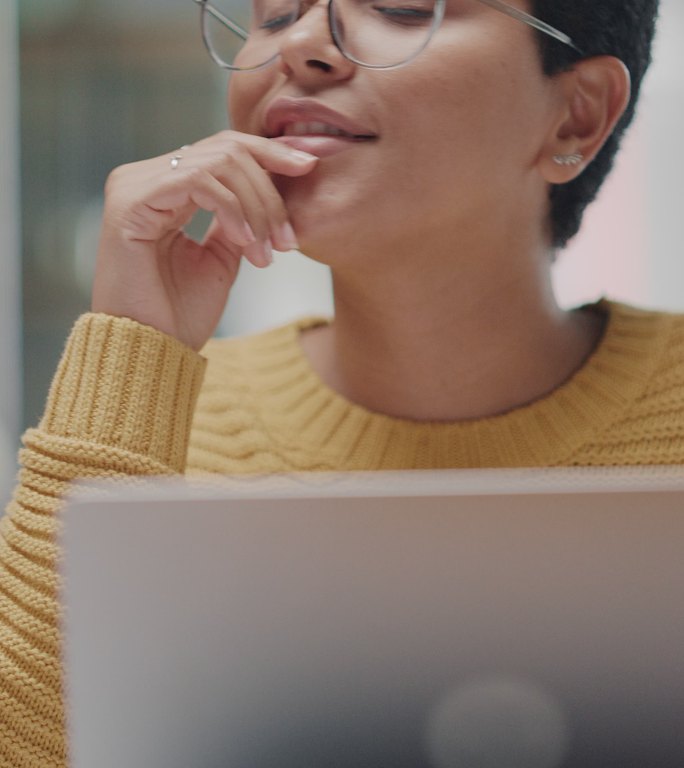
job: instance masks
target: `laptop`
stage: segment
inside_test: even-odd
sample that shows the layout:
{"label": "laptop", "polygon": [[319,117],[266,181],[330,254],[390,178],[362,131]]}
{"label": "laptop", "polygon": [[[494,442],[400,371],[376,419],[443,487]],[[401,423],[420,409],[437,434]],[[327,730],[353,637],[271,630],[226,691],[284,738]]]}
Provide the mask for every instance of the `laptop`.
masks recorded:
{"label": "laptop", "polygon": [[139,480],[123,485],[108,483],[78,488],[65,509],[63,575],[66,688],[71,765],[75,768],[619,768],[681,768],[684,764],[684,468],[397,472],[255,478],[214,483]]}

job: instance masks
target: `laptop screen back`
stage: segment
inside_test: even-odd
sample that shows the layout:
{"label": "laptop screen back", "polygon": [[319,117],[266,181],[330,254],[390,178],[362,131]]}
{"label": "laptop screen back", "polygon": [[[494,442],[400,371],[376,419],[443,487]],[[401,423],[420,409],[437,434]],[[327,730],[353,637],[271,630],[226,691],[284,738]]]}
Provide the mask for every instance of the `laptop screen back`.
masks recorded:
{"label": "laptop screen back", "polygon": [[296,768],[440,768],[490,766],[536,768],[684,766],[684,607],[684,482],[633,483],[630,491],[617,490],[621,483],[573,489],[557,475],[559,491],[547,490],[537,479],[496,486],[502,476],[448,473],[426,491],[415,474],[390,475],[335,493],[326,485],[263,494],[256,483],[236,493],[174,485],[81,496],[67,510],[65,536],[67,689],[73,766],[107,768]]}

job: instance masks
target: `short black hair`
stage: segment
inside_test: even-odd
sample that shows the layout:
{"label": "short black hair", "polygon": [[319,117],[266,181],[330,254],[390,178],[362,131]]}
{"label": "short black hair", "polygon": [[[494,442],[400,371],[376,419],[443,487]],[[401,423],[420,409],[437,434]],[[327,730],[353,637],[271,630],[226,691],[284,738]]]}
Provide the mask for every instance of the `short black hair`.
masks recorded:
{"label": "short black hair", "polygon": [[552,186],[550,194],[550,224],[553,247],[562,249],[579,230],[583,214],[587,206],[595,199],[600,188],[611,169],[625,131],[633,119],[643,77],[651,61],[652,43],[655,31],[659,0],[532,0],[532,13],[568,35],[583,52],[582,56],[571,48],[542,33],[538,34],[543,70],[548,77],[568,69],[580,58],[602,55],[613,55],[621,60],[630,72],[632,84],[631,98],[627,109],[599,154],[578,178],[566,184]]}

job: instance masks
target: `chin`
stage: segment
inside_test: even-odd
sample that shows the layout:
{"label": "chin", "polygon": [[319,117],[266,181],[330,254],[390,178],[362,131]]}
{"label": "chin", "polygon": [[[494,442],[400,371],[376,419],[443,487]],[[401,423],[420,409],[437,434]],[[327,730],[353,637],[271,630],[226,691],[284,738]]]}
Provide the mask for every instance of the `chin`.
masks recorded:
{"label": "chin", "polygon": [[356,196],[346,194],[342,185],[309,177],[295,178],[278,177],[276,185],[282,196],[292,224],[303,252],[318,260],[323,260],[317,255],[348,242],[349,235],[363,223],[359,220],[360,206]]}

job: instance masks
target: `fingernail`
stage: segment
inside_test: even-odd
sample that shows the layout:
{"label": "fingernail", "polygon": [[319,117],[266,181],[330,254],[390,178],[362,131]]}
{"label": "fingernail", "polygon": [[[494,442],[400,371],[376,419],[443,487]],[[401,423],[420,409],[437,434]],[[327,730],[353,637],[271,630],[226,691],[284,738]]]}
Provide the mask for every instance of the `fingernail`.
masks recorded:
{"label": "fingernail", "polygon": [[255,267],[262,268],[268,267],[273,262],[273,257],[270,239],[249,244],[244,251],[245,256]]}
{"label": "fingernail", "polygon": [[288,221],[286,223],[277,228],[277,242],[286,250],[298,249],[299,247],[296,236],[292,227]]}
{"label": "fingernail", "polygon": [[267,239],[263,244],[262,250],[264,263],[263,264],[264,267],[271,265],[273,262],[273,249],[271,239]]}
{"label": "fingernail", "polygon": [[291,156],[301,162],[308,162],[312,160],[318,160],[319,158],[315,155],[298,150],[291,150]]}

